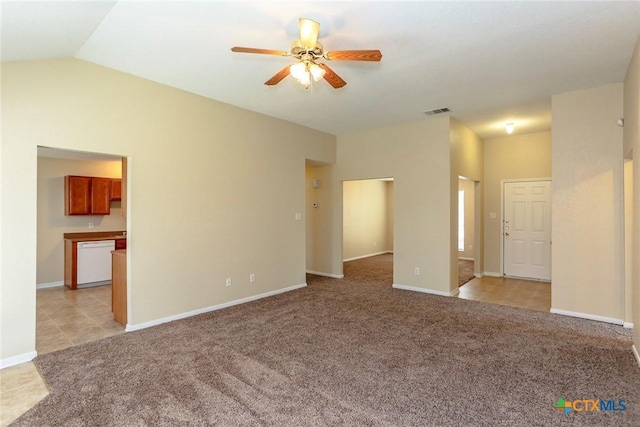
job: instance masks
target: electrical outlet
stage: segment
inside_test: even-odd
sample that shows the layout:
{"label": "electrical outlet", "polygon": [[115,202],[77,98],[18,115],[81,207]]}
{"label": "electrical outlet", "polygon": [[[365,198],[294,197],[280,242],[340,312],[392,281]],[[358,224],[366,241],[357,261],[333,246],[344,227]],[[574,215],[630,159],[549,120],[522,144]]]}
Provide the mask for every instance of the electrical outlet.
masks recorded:
{"label": "electrical outlet", "polygon": [[415,266],[414,273],[415,275],[419,275],[420,273],[420,268],[416,267]]}
{"label": "electrical outlet", "polygon": [[88,228],[91,229],[95,228],[94,227],[94,222],[89,222],[88,224]]}
{"label": "electrical outlet", "polygon": [[231,286],[232,284],[232,279],[230,278],[226,278],[226,282],[225,282],[227,287]]}
{"label": "electrical outlet", "polygon": [[249,276],[249,281],[250,283],[254,283],[256,279],[254,272],[253,274],[252,272]]}

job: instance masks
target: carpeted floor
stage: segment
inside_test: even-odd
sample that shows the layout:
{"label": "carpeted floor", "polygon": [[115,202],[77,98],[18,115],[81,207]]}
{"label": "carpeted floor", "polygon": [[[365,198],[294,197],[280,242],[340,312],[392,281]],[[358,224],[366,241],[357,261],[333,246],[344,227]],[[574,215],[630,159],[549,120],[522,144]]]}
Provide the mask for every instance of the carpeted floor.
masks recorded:
{"label": "carpeted floor", "polygon": [[471,280],[475,277],[474,270],[474,261],[470,260],[466,260],[458,259],[458,286],[462,286]]}
{"label": "carpeted floor", "polygon": [[[640,416],[640,369],[632,356],[630,332],[618,326],[526,310],[392,289],[388,271],[391,261],[384,257],[345,263],[345,280],[308,276],[308,288],[40,356],[34,360],[50,387],[50,395],[15,422],[15,426],[212,425],[389,425],[516,426],[525,425],[639,425]],[[554,408],[560,397],[568,401],[576,399],[625,400],[626,411],[571,412],[566,415]]]}

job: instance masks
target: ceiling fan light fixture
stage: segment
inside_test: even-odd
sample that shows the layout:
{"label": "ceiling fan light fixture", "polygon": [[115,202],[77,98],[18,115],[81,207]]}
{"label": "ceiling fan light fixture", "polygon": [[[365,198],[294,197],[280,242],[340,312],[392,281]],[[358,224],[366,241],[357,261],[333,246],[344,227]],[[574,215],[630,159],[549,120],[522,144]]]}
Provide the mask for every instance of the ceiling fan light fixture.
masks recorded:
{"label": "ceiling fan light fixture", "polygon": [[307,88],[308,88],[311,82],[311,78],[309,73],[307,72],[305,72],[298,80],[298,82]]}
{"label": "ceiling fan light fixture", "polygon": [[311,82],[311,78],[309,65],[309,61],[302,61],[297,63],[290,66],[290,72],[293,77],[301,84],[307,88],[308,88]]}
{"label": "ceiling fan light fixture", "polygon": [[299,81],[306,72],[306,66],[303,62],[299,62],[290,66],[290,72],[293,77],[297,80]]}
{"label": "ceiling fan light fixture", "polygon": [[291,46],[290,51],[235,46],[231,48],[232,52],[286,56],[297,60],[296,64],[287,65],[266,81],[264,85],[273,86],[277,84],[290,74],[307,89],[312,81],[318,81],[324,78],[335,90],[344,87],[347,83],[325,63],[319,64],[315,61],[329,60],[346,61],[370,61],[379,62],[383,54],[378,50],[348,50],[324,51],[324,47],[318,40],[320,23],[307,18],[299,18],[299,28],[300,36]]}
{"label": "ceiling fan light fixture", "polygon": [[323,78],[325,74],[325,70],[318,65],[314,63],[311,63],[309,67],[310,72],[314,80],[314,81],[318,81],[322,79]]}
{"label": "ceiling fan light fixture", "polygon": [[325,74],[325,70],[314,62],[305,60],[291,65],[290,68],[290,74],[300,83],[306,87],[310,85],[312,77],[314,81],[318,81],[323,78]]}

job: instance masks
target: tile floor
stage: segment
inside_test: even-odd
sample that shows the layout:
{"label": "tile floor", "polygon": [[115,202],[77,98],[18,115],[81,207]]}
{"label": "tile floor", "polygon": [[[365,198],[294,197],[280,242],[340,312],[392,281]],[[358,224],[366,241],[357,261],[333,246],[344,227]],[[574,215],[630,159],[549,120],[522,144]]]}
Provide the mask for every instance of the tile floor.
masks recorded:
{"label": "tile floor", "polygon": [[[113,320],[111,309],[111,285],[72,291],[62,287],[37,291],[36,346],[38,355],[118,334],[124,332],[124,327]],[[551,295],[549,283],[497,277],[474,278],[460,288],[459,298],[467,299],[544,311],[550,311]],[[0,426],[6,426],[44,397],[49,393],[33,362],[30,362],[0,370]]]}
{"label": "tile floor", "polygon": [[551,307],[551,283],[519,279],[500,277],[490,277],[486,276],[482,278],[475,278],[460,287],[458,297],[460,298],[515,307],[549,312]]}
{"label": "tile floor", "polygon": [[113,320],[113,314],[111,310],[111,285],[107,285],[73,291],[65,287],[41,290],[37,291],[36,308],[36,349],[38,354],[42,354],[63,349],[72,346],[107,337],[124,332],[124,327]]}
{"label": "tile floor", "polygon": [[[65,287],[39,290],[36,295],[36,352],[43,354],[122,333],[125,327],[114,321],[111,309],[111,285],[72,291]],[[6,426],[48,394],[46,387],[33,363],[31,362],[0,370],[0,426]]]}
{"label": "tile floor", "polygon": [[25,363],[0,370],[0,426],[6,426],[37,403],[49,393],[44,382],[41,378],[35,366],[32,362]]}

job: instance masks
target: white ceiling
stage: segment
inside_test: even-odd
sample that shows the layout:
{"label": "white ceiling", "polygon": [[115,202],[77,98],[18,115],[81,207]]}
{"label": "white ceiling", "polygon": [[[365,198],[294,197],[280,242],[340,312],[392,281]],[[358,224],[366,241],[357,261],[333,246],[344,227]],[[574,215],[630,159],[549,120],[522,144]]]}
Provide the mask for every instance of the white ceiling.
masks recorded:
{"label": "white ceiling", "polygon": [[[550,95],[622,81],[640,32],[640,1],[618,2],[507,2],[345,1],[341,2],[221,1],[81,1],[11,2],[2,0],[1,56],[3,62],[71,56],[192,92],[213,99],[338,135],[365,129],[424,119],[426,110],[444,107],[484,139],[504,135],[504,123],[515,121],[517,134],[551,129]],[[349,83],[337,91],[322,80],[306,90],[290,76],[275,87],[264,86],[264,82],[292,60],[276,56],[231,53],[232,45],[287,50],[297,37],[299,16],[320,21],[320,39],[326,50],[379,49],[384,53],[381,63],[328,61],[333,70]]]}

